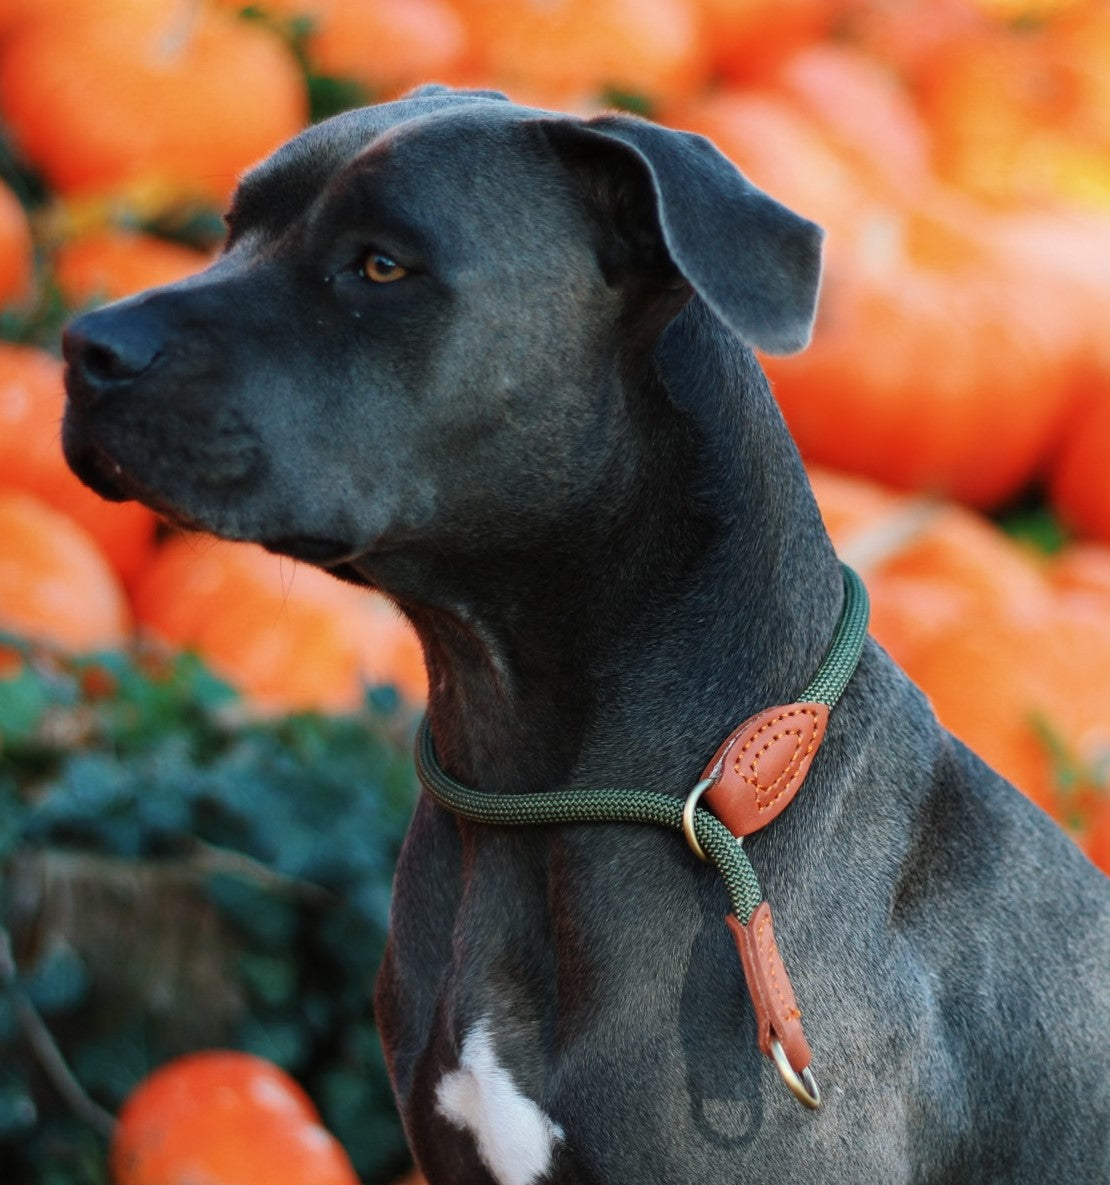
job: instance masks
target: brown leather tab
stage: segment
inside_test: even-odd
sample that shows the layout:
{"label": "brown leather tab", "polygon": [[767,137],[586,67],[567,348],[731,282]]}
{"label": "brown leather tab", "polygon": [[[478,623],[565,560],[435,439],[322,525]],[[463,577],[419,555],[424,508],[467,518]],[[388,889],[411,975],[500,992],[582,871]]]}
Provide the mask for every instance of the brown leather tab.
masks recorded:
{"label": "brown leather tab", "polygon": [[792,800],[805,777],[826,730],[830,709],[822,703],[794,703],[770,708],[748,719],[726,739],[702,774],[702,779],[714,779],[714,784],[704,793],[703,802],[736,836],[746,836],[760,829],[776,817]]}
{"label": "brown leather tab", "polygon": [[776,944],[770,907],[765,901],[754,911],[746,927],[733,914],[726,915],[726,920],[738,949],[757,1020],[759,1048],[764,1055],[771,1057],[771,1039],[777,1039],[795,1072],[800,1074],[811,1062],[811,1053],[801,1025],[801,1014],[797,1006],[792,986]]}

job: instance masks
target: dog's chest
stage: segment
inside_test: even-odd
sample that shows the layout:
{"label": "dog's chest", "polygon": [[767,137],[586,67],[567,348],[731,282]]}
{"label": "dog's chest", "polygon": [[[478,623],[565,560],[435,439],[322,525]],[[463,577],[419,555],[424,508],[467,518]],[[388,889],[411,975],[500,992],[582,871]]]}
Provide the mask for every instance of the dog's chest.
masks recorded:
{"label": "dog's chest", "polygon": [[436,1126],[445,1125],[462,1138],[454,1143],[465,1157],[468,1148],[498,1185],[535,1185],[549,1179],[557,1150],[564,1140],[564,1131],[523,1089],[498,1052],[496,1035],[490,1017],[483,1017],[464,1036],[456,1065],[443,1067],[434,1078],[432,1097],[426,1101],[435,1113]]}

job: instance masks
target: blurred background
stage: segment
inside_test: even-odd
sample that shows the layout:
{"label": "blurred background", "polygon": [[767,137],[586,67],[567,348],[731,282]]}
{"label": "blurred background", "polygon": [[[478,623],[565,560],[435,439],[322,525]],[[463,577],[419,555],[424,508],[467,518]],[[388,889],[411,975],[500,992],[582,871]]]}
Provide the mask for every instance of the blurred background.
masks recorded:
{"label": "blurred background", "polygon": [[10,1185],[172,1185],[201,1170],[217,1185],[391,1182],[409,1170],[368,1002],[385,930],[392,867],[415,792],[408,751],[425,689],[418,646],[386,603],[257,549],[169,531],[141,506],[104,504],[67,472],[59,448],[59,328],[75,311],[198,271],[220,246],[222,210],[239,172],[310,122],[428,81],[501,88],[518,101],[585,114],[616,106],[710,136],[754,182],[827,229],[826,271],[814,342],[801,356],[764,360],[839,550],[869,584],[875,636],[927,691],[942,719],[1054,818],[1107,871],[1110,858],[1110,3],[1072,0],[270,0],[0,0],[0,1182]]}

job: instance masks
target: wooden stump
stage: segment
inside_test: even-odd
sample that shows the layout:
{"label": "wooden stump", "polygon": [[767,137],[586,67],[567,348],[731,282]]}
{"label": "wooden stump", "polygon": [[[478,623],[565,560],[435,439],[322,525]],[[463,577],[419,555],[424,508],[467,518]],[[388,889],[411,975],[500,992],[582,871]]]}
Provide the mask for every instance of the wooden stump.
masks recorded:
{"label": "wooden stump", "polygon": [[195,862],[180,860],[132,860],[89,853],[44,849],[18,852],[5,870],[7,922],[18,967],[27,975],[61,944],[76,953],[89,973],[91,992],[80,1016],[83,1033],[104,1032],[141,1017],[152,1040],[168,1054],[226,1043],[246,1005],[233,973],[238,946],[235,937],[205,893],[203,884],[209,872]]}

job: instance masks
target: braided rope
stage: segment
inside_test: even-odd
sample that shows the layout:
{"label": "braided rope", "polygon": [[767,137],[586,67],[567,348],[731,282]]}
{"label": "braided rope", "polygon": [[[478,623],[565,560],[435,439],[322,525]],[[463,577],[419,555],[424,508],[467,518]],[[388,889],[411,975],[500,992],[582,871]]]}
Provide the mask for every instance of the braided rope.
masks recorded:
{"label": "braided rope", "polygon": [[868,594],[861,578],[850,566],[841,564],[845,593],[841,611],[830,648],[814,678],[802,693],[798,702],[821,703],[833,709],[855,671],[867,636],[870,612]]}
{"label": "braided rope", "polygon": [[[452,779],[438,766],[426,718],[420,725],[416,754],[417,772],[428,793],[441,805],[471,822],[499,826],[602,822],[651,824],[682,832],[682,800],[660,793],[612,788],[583,791],[496,795],[476,791]],[[695,813],[695,832],[707,855],[718,867],[736,914],[745,922],[763,898],[758,879],[745,853],[726,826],[704,809]]]}

